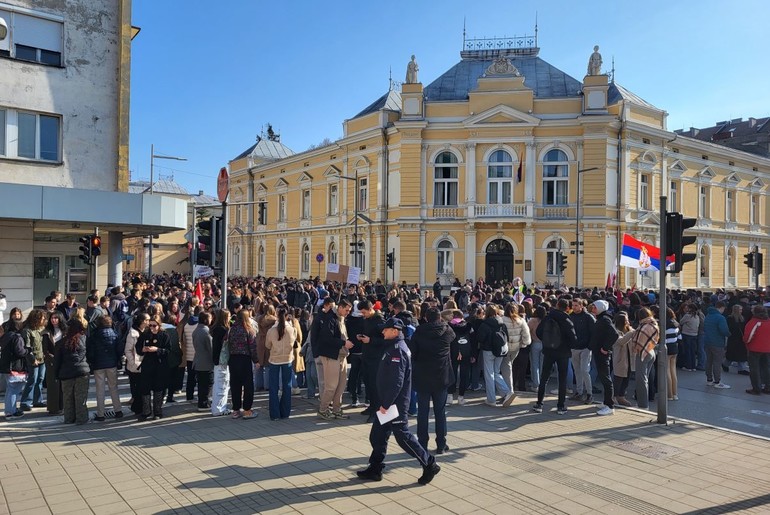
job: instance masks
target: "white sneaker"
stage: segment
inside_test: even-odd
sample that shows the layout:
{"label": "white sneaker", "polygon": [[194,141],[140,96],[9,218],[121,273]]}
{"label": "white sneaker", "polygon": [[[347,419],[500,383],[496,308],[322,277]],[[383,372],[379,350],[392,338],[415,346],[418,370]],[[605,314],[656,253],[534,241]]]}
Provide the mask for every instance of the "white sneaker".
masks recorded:
{"label": "white sneaker", "polygon": [[505,398],[502,403],[503,407],[509,407],[512,403],[515,398],[516,398],[516,394],[514,392],[510,392]]}
{"label": "white sneaker", "polygon": [[706,386],[714,386],[715,383],[712,381],[707,381],[706,384]]}
{"label": "white sneaker", "polygon": [[725,384],[721,382],[717,383],[714,383],[713,386],[714,388],[723,389],[729,389],[732,387],[729,385]]}
{"label": "white sneaker", "polygon": [[598,410],[597,411],[597,415],[603,416],[610,415],[614,415],[615,411],[614,409],[604,405]]}
{"label": "white sneaker", "polygon": [[301,392],[300,388],[292,388],[292,395],[299,395]]}
{"label": "white sneaker", "polygon": [[675,394],[672,398],[673,401],[678,401],[679,399],[680,398],[676,395]]}
{"label": "white sneaker", "polygon": [[501,407],[495,402],[490,402],[485,400],[484,403],[486,405],[492,407]]}
{"label": "white sneaker", "polygon": [[466,405],[465,404],[465,400],[464,396],[458,396],[458,404],[462,406]]}
{"label": "white sneaker", "polygon": [[454,398],[452,394],[448,394],[447,399],[447,405],[453,405],[454,401]]}

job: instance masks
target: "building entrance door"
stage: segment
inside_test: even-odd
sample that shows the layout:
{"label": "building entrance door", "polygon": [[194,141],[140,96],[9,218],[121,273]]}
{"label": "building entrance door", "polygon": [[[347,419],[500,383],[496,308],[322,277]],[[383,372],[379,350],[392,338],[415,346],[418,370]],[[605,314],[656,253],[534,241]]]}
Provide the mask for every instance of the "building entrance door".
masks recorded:
{"label": "building entrance door", "polygon": [[513,264],[514,266],[514,258],[513,249],[510,243],[502,239],[497,239],[488,244],[486,251],[485,279],[490,285],[496,282],[511,281],[514,275]]}

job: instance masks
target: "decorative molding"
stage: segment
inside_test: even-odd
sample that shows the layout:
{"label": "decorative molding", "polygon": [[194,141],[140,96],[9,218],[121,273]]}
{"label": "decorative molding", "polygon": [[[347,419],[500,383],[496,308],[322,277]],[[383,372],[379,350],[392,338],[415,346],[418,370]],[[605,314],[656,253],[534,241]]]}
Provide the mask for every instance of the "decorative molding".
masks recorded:
{"label": "decorative molding", "polygon": [[504,56],[501,56],[496,59],[493,62],[485,71],[482,77],[495,76],[495,77],[499,76],[520,77],[522,76],[518,69],[513,64],[509,58]]}

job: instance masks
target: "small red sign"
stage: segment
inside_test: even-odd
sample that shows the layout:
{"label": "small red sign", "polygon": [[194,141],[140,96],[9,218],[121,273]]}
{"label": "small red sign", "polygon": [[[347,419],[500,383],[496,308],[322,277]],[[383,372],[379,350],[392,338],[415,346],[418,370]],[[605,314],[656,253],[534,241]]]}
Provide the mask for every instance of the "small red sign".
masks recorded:
{"label": "small red sign", "polygon": [[227,201],[229,190],[229,175],[226,168],[222,167],[220,170],[217,181],[217,192],[219,201],[223,203]]}

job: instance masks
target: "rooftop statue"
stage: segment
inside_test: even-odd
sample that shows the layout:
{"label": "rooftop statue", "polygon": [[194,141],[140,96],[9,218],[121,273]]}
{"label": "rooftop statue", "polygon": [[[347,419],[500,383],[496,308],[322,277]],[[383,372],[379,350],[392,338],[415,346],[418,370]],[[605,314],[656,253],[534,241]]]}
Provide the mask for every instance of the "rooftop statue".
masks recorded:
{"label": "rooftop statue", "polygon": [[411,61],[407,64],[406,78],[405,83],[409,84],[418,82],[418,75],[419,67],[415,59],[415,55],[411,55]]}
{"label": "rooftop statue", "polygon": [[598,45],[594,47],[594,51],[591,55],[589,59],[588,66],[587,75],[600,75],[601,73],[602,57],[598,50],[600,49]]}

